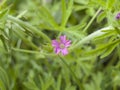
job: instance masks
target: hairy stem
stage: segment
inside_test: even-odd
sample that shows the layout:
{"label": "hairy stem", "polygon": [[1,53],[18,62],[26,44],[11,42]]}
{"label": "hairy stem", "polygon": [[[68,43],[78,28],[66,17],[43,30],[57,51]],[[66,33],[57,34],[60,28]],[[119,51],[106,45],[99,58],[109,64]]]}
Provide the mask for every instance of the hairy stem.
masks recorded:
{"label": "hairy stem", "polygon": [[71,51],[79,47],[81,47],[79,46],[95,38],[96,37],[100,36],[106,33],[102,31],[105,30],[115,29],[111,26],[109,26],[104,28],[103,28],[99,30],[98,30],[95,32],[89,35],[83,39],[81,40],[79,40],[77,44],[73,44],[75,45],[71,47],[70,50]]}

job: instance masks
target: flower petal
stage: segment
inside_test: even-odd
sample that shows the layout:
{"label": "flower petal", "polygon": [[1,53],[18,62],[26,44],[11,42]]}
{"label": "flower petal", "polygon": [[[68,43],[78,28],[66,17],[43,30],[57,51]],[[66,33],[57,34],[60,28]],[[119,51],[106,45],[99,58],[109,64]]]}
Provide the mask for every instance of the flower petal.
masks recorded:
{"label": "flower petal", "polygon": [[60,42],[64,44],[66,43],[66,35],[62,36],[60,36]]}
{"label": "flower petal", "polygon": [[52,40],[52,46],[55,47],[59,47],[59,42],[56,40]]}
{"label": "flower petal", "polygon": [[119,12],[116,16],[116,19],[120,19],[120,13]]}
{"label": "flower petal", "polygon": [[56,54],[60,53],[61,49],[59,48],[54,48],[54,50]]}
{"label": "flower petal", "polygon": [[67,40],[66,44],[65,42],[65,47],[69,47],[71,44],[71,40]]}
{"label": "flower petal", "polygon": [[61,52],[63,55],[67,55],[68,53],[68,52],[67,48],[65,48],[61,50]]}

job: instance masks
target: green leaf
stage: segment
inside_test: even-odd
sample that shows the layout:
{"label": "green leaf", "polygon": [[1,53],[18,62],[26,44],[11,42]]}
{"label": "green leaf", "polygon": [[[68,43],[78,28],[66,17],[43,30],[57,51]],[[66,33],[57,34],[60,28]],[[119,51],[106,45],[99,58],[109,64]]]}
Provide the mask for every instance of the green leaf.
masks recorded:
{"label": "green leaf", "polygon": [[0,90],[7,90],[3,82],[2,81],[1,79],[0,81]]}
{"label": "green leaf", "polygon": [[80,22],[80,24],[73,26],[67,28],[66,30],[71,31],[69,30],[74,31],[79,30],[83,28],[84,26],[85,28],[86,23],[82,24]]}
{"label": "green leaf", "polygon": [[59,90],[60,90],[61,86],[62,77],[61,74],[58,76],[57,83],[55,82],[56,85],[54,85],[54,89]]}
{"label": "green leaf", "polygon": [[74,0],[75,2],[81,4],[85,5],[88,4],[89,0]]}
{"label": "green leaf", "polygon": [[57,31],[50,26],[47,24],[42,23],[39,25],[40,29],[46,30],[45,29],[50,30],[54,31],[53,30]]}
{"label": "green leaf", "polygon": [[7,51],[9,51],[8,38],[6,40],[6,37],[3,33],[0,37],[3,43],[4,47],[6,50]]}
{"label": "green leaf", "polygon": [[[25,30],[21,27],[20,27],[17,25],[12,25],[12,27],[15,33],[28,45],[35,49],[39,49],[38,48],[36,45],[26,38],[26,35],[28,35],[24,32]],[[23,30],[24,30],[24,31],[23,31]]]}
{"label": "green leaf", "polygon": [[98,24],[99,23],[106,17],[106,12],[104,12],[106,11],[102,12],[98,15],[97,20]]}
{"label": "green leaf", "polygon": [[101,72],[100,72],[96,74],[93,74],[92,76],[92,80],[90,80],[90,82],[86,84],[85,85],[85,90],[88,90],[89,87],[89,90],[103,90],[101,89],[101,85],[103,78],[103,76]]}
{"label": "green leaf", "polygon": [[61,0],[62,6],[62,26],[64,22],[66,17],[66,7],[67,9],[65,0]]}
{"label": "green leaf", "polygon": [[22,83],[26,86],[24,87],[26,87],[30,90],[40,90],[36,85],[34,81],[31,79],[27,82]]}
{"label": "green leaf", "polygon": [[39,30],[35,27],[26,22],[23,21],[12,16],[8,16],[8,19],[14,23],[16,23],[25,28],[27,29],[25,30],[27,30],[38,35],[42,37],[49,42],[51,42],[50,38],[45,34]]}
{"label": "green leaf", "polygon": [[45,73],[44,78],[43,80],[41,76],[39,76],[39,78],[41,86],[42,89],[40,90],[48,90],[53,83],[53,78],[51,74],[49,73],[50,74],[46,73],[48,74]]}
{"label": "green leaf", "polygon": [[7,17],[9,10],[10,9],[2,9],[4,10],[0,11],[0,28],[4,28]]}
{"label": "green leaf", "polygon": [[104,39],[114,35],[116,35],[116,31],[114,30],[104,30],[101,32],[106,32],[102,35],[98,36],[93,39],[96,41],[102,39]]}
{"label": "green leaf", "polygon": [[0,19],[4,19],[2,18],[6,17],[6,15],[7,15],[9,10],[7,9],[3,9],[5,10],[0,11]]}
{"label": "green leaf", "polygon": [[76,86],[73,86],[68,83],[66,86],[65,90],[76,90]]}
{"label": "green leaf", "polygon": [[39,15],[41,18],[42,19],[46,22],[53,26],[54,28],[58,28],[58,25],[54,19],[54,18],[50,12],[49,13],[48,9],[43,6],[40,7]]}
{"label": "green leaf", "polygon": [[61,25],[62,27],[66,26],[66,24],[72,12],[73,6],[73,0],[69,0],[68,3],[68,9],[65,1],[66,0],[61,0],[62,4],[62,21]]}
{"label": "green leaf", "polygon": [[3,90],[9,90],[10,85],[9,84],[9,80],[7,74],[4,70],[4,69],[0,67],[0,88]]}
{"label": "green leaf", "polygon": [[107,56],[116,48],[117,44],[113,45],[112,46],[107,48],[108,49],[104,51],[106,52],[102,53],[104,54],[99,57],[102,58],[103,58]]}
{"label": "green leaf", "polygon": [[111,10],[112,9],[114,5],[116,0],[107,0],[107,4],[106,2],[107,6],[106,4],[106,9]]}
{"label": "green leaf", "polygon": [[91,55],[89,56],[94,55],[92,56],[97,55],[99,55],[104,52],[105,52],[105,50],[110,48],[110,50],[108,50],[104,56],[101,57],[104,57],[112,52],[112,51],[115,47],[115,46],[119,44],[120,40],[118,40],[120,39],[116,40],[107,44],[101,45],[96,49],[88,52],[84,54],[86,55],[84,56],[88,56]]}
{"label": "green leaf", "polygon": [[85,9],[89,7],[86,6],[76,5],[74,7],[75,11],[80,11]]}

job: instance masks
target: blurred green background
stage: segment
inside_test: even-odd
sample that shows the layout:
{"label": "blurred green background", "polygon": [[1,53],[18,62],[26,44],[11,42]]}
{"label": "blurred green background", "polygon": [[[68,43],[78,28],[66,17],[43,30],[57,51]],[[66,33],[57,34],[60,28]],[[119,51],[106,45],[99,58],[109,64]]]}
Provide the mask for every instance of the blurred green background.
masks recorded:
{"label": "blurred green background", "polygon": [[[120,11],[120,5],[119,0],[0,0],[0,90],[120,90],[120,50],[119,46],[120,40],[119,33],[120,35],[119,24],[120,26],[120,21],[115,19],[116,14]],[[62,35],[66,35],[72,42],[71,48],[75,49],[70,49],[70,53],[66,56],[62,57],[62,61],[59,56],[55,54],[51,45],[51,40],[57,39]],[[91,40],[85,40],[90,36],[94,37],[92,33],[99,31],[99,29],[110,26],[115,27],[111,29],[105,29],[103,34],[96,38],[92,38]],[[84,44],[76,44],[82,40],[83,40]]]}

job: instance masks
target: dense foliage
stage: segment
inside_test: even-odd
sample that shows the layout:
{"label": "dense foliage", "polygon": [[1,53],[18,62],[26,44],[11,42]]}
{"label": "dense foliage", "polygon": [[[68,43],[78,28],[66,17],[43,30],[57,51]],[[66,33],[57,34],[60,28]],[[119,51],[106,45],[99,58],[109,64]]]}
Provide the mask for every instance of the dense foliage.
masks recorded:
{"label": "dense foliage", "polygon": [[[119,0],[0,0],[0,90],[120,90],[120,19],[117,15],[120,11],[120,4]],[[62,35],[66,35],[67,39],[71,40],[71,44],[68,48],[69,53],[64,56],[61,54],[56,54],[53,49],[52,42],[54,39],[58,40]]]}

